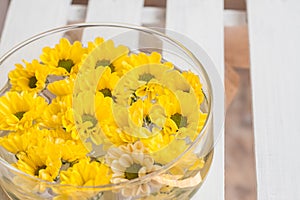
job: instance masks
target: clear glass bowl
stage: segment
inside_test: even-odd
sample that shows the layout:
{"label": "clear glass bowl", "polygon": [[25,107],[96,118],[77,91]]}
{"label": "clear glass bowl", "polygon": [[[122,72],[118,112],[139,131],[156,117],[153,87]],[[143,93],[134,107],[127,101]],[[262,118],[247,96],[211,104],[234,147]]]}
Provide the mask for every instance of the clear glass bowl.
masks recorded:
{"label": "clear glass bowl", "polygon": [[[213,89],[211,81],[206,69],[210,70],[215,67],[202,49],[190,40],[186,39],[180,40],[185,37],[176,33],[164,30],[157,30],[128,25],[116,24],[100,24],[91,23],[87,24],[78,24],[61,27],[42,33],[27,40],[6,53],[0,60],[1,73],[0,77],[1,97],[9,90],[8,73],[14,69],[16,63],[20,63],[23,59],[30,62],[33,59],[38,59],[41,54],[43,47],[47,46],[52,47],[59,42],[60,38],[68,38],[70,42],[79,41],[85,46],[87,46],[87,41],[92,41],[97,37],[103,37],[107,40],[112,39],[115,45],[124,45],[128,47],[130,53],[138,53],[143,52],[148,56],[154,51],[162,54],[162,62],[172,62],[176,69],[180,71],[185,71],[190,70],[200,78],[202,85],[202,91],[204,95],[204,99],[201,105],[201,111],[207,113],[207,117],[202,129],[191,141],[185,141],[189,145],[181,151],[170,155],[163,164],[157,163],[160,167],[155,171],[127,181],[113,184],[86,186],[77,186],[69,184],[62,184],[43,180],[25,173],[10,165],[16,162],[16,158],[14,154],[7,152],[4,148],[0,147],[0,181],[1,185],[11,199],[57,199],[165,199],[174,199],[191,198],[202,185],[211,165],[213,156],[213,149],[215,142],[218,137],[218,128],[213,128],[213,93]],[[125,191],[135,188],[144,189],[138,186],[147,184],[154,181],[160,187],[155,187],[151,184],[150,191],[137,193],[137,195],[124,195]],[[97,145],[89,148],[91,154],[98,154]],[[0,131],[2,137],[8,134],[8,131]],[[187,41],[187,45],[178,41]],[[154,157],[161,153],[156,151]],[[176,148],[175,142],[171,148]],[[179,139],[175,137],[174,141]],[[104,151],[101,145],[102,150],[100,152]]]}

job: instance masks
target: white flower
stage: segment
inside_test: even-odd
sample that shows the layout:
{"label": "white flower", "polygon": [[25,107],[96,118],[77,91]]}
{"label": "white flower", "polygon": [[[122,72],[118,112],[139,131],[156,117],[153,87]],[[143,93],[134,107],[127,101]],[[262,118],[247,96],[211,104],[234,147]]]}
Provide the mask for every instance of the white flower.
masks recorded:
{"label": "white flower", "polygon": [[[161,168],[161,166],[155,164],[153,159],[147,152],[142,142],[138,141],[133,144],[123,145],[117,148],[113,147],[108,150],[106,157],[106,162],[110,165],[113,172],[111,182],[114,183],[126,182],[130,180],[142,177]],[[149,195],[153,190],[157,190],[162,186],[156,181],[152,179],[140,183],[131,185],[122,189],[121,190],[121,194],[126,197],[132,197]]]}

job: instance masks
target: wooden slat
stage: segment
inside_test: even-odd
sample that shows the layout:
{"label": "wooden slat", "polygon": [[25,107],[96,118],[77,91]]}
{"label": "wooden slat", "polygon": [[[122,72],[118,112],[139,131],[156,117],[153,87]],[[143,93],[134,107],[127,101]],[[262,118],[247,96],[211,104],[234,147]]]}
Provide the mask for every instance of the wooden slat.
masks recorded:
{"label": "wooden slat", "polygon": [[[224,52],[223,19],[223,0],[211,0],[207,1],[191,0],[188,3],[181,0],[167,0],[166,23],[167,28],[184,34],[192,39],[204,48],[214,61],[223,81],[224,67],[224,63],[223,58]],[[214,160],[206,181],[201,188],[193,198],[194,199],[207,199],[224,200],[224,139],[222,135],[219,139],[218,143],[215,147],[215,155]],[[217,94],[220,105],[219,110],[222,114],[224,111],[223,95],[222,90]],[[224,121],[223,115],[215,121],[215,127],[220,125],[217,121]],[[220,132],[224,132],[223,127]]]}
{"label": "wooden slat", "polygon": [[265,200],[300,199],[300,162],[299,158],[300,146],[300,125],[299,121],[300,105],[300,95],[299,91],[300,83],[300,62],[299,58],[300,46],[300,2],[297,0],[275,0],[271,1],[267,0],[261,0],[259,1],[248,1],[248,13],[251,69],[253,101],[254,128],[255,138],[256,164],[258,192],[258,200]]}
{"label": "wooden slat", "polygon": [[[140,25],[141,23],[142,7],[143,9],[144,1],[142,0],[131,0],[127,1],[121,0],[89,0],[87,10],[86,22],[94,22],[117,23],[122,23]],[[85,31],[83,37],[83,41],[91,40],[93,38],[99,35],[99,29],[93,31]],[[110,38],[119,33],[120,32],[113,29],[111,30],[107,30],[101,32],[101,36],[105,38]]]}
{"label": "wooden slat", "polygon": [[119,0],[89,0],[88,7],[88,11],[86,19],[87,22],[117,22],[124,23],[139,24],[141,20],[141,12],[143,5],[144,1],[142,0],[131,0],[127,1]]}

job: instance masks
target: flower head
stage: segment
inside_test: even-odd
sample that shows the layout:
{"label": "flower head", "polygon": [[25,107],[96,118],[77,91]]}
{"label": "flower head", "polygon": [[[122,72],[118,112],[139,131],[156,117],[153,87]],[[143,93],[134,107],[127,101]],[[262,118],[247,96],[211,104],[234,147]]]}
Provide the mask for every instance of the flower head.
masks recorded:
{"label": "flower head", "polygon": [[31,93],[26,93],[8,92],[4,96],[0,97],[0,130],[12,130],[12,131],[28,129],[36,125],[36,122],[40,117],[47,104],[43,98],[38,96]]}
{"label": "flower head", "polygon": [[73,100],[73,112],[75,124],[79,135],[78,135],[84,142],[87,138],[91,138],[94,143],[99,145],[102,141],[102,135],[98,120],[97,119],[95,109],[94,93],[87,91],[88,92],[83,92],[76,95]]}
{"label": "flower head", "polygon": [[72,44],[65,38],[62,38],[58,44],[53,48],[47,47],[43,48],[43,52],[41,56],[40,57],[41,61],[50,68],[50,74],[67,76],[68,75],[75,74],[77,73],[79,69],[79,65],[82,57],[86,51],[86,49],[82,47],[82,44],[78,41],[77,41]]}
{"label": "flower head", "polygon": [[11,86],[11,91],[16,91],[20,92],[25,91],[37,93],[44,89],[46,84],[46,80],[48,75],[48,69],[45,65],[41,64],[36,60],[33,60],[31,64],[25,61],[22,61],[26,64],[24,68],[22,64],[16,64],[16,68],[9,73],[9,78]]}
{"label": "flower head", "polygon": [[138,67],[149,64],[162,64],[170,69],[174,68],[173,67],[173,64],[169,62],[163,62],[161,58],[162,58],[160,54],[156,52],[153,52],[150,54],[149,55],[142,52],[138,54],[131,54],[125,58],[120,67],[120,70],[118,67],[117,72],[118,70],[121,75],[127,74],[126,73],[135,68]]}
{"label": "flower head", "polygon": [[[110,165],[113,173],[111,181],[113,183],[119,183],[124,182],[145,176],[145,175],[160,169],[160,166],[155,164],[153,158],[148,154],[146,149],[141,142],[138,141],[134,144],[122,145],[117,148],[113,147],[108,150],[106,158],[106,162]],[[145,182],[120,189],[123,196],[127,197],[131,196],[134,197],[148,195],[150,194],[151,190],[159,188],[160,186],[156,181],[150,180],[147,182]]]}
{"label": "flower head", "polygon": [[51,143],[47,143],[46,146],[36,146],[34,147],[29,149],[26,153],[20,154],[18,155],[18,159],[17,163],[14,164],[16,168],[30,175],[35,176],[41,179],[46,180],[51,182],[55,180],[57,177],[62,164],[61,161],[60,153],[54,148],[53,147]]}
{"label": "flower head", "polygon": [[95,69],[99,67],[108,67],[111,69],[111,73],[116,72],[124,58],[128,53],[129,52],[128,48],[122,45],[115,47],[114,43],[111,39],[103,42],[100,38],[99,44],[93,45],[90,44],[92,50],[86,57],[85,55],[82,64],[83,70],[91,69]]}
{"label": "flower head", "polygon": [[76,131],[72,110],[72,98],[71,94],[66,96],[59,96],[53,99],[52,100],[50,104],[46,107],[42,115],[41,116],[40,125],[43,127],[50,129],[54,129],[58,130],[59,129],[63,129],[71,133]]}
{"label": "flower head", "polygon": [[98,186],[108,184],[110,183],[111,173],[109,167],[104,164],[101,163],[96,161],[92,161],[89,159],[82,159],[72,166],[72,167],[65,171],[61,171],[60,173],[61,183],[64,184],[69,184],[79,186]]}

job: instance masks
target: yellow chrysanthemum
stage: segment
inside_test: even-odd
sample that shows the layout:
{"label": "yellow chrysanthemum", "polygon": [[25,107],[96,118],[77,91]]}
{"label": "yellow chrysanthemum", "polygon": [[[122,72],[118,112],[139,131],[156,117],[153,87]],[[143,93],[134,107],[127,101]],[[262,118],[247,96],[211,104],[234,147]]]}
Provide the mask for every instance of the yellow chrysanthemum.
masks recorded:
{"label": "yellow chrysanthemum", "polygon": [[41,115],[47,104],[43,98],[31,93],[26,93],[8,92],[4,96],[0,97],[0,130],[10,130],[14,131],[27,129],[35,125],[35,121],[39,119]]}
{"label": "yellow chrysanthemum", "polygon": [[136,90],[135,93],[137,97],[141,98],[145,97],[149,99],[150,100],[155,100],[158,96],[166,94],[166,91],[168,95],[169,94],[171,94],[171,92],[167,91],[169,89],[163,87],[161,84],[157,83],[150,82],[150,83],[143,85]]}
{"label": "yellow chrysanthemum", "polygon": [[58,44],[56,44],[54,48],[47,47],[43,48],[43,52],[41,56],[40,57],[41,61],[50,68],[50,73],[56,75],[61,75],[65,76],[77,73],[79,69],[79,65],[81,61],[82,57],[86,51],[86,49],[82,47],[82,44],[78,41],[77,41],[72,44],[65,38],[62,38]]}
{"label": "yellow chrysanthemum", "polygon": [[113,94],[116,103],[124,106],[128,104],[129,106],[138,99],[141,98],[143,99],[146,98],[150,100],[156,100],[156,97],[160,95],[167,94],[171,92],[165,83],[168,83],[167,74],[174,70],[164,65],[160,64],[144,64],[146,65],[137,66],[129,71],[122,77],[120,79],[115,87]]}
{"label": "yellow chrysanthemum", "polygon": [[78,132],[80,138],[84,141],[88,138],[91,138],[94,143],[99,145],[102,141],[102,135],[96,115],[94,100],[94,96],[95,97],[93,92],[87,91],[89,92],[83,92],[76,95],[73,100],[73,112],[76,128]]}
{"label": "yellow chrysanthemum", "polygon": [[112,102],[113,102],[112,98],[105,98],[103,94],[99,92],[97,92],[95,97],[95,101],[96,115],[104,138],[104,144],[109,145],[113,144],[118,146],[122,144],[133,142],[137,140],[137,138],[127,134],[116,124],[112,110]]}
{"label": "yellow chrysanthemum", "polygon": [[69,112],[72,112],[72,108],[71,109],[72,103],[72,98],[71,94],[66,96],[59,96],[52,100],[52,101],[46,108],[43,113],[41,117],[40,123],[43,127],[51,129],[64,129],[68,132],[76,131],[75,130],[75,126],[72,113],[70,116]]}
{"label": "yellow chrysanthemum", "polygon": [[4,147],[6,149],[10,152],[14,154],[18,154],[24,152],[25,152],[29,149],[36,146],[45,140],[50,141],[53,143],[58,143],[59,141],[63,141],[72,139],[69,133],[67,133],[62,130],[52,130],[44,129],[32,128],[24,131],[12,132],[11,132],[7,135],[3,137],[0,137],[0,146]]}
{"label": "yellow chrysanthemum", "polygon": [[163,95],[158,98],[159,103],[165,108],[167,117],[171,119],[176,125],[178,129],[182,128],[186,128],[189,127],[195,129],[196,132],[195,125],[199,123],[198,122],[200,111],[196,102],[196,100],[193,94],[180,91],[176,91],[175,95]]}
{"label": "yellow chrysanthemum", "polygon": [[48,74],[48,69],[45,65],[41,64],[36,60],[33,60],[32,63],[27,63],[29,62],[23,61],[25,65],[25,67],[24,68],[22,64],[16,64],[16,68],[9,73],[9,78],[11,86],[11,91],[15,91],[22,92],[22,91],[35,92],[35,93],[39,92],[45,88],[45,85]]}
{"label": "yellow chrysanthemum", "polygon": [[[192,94],[181,92],[176,92],[176,94],[164,95],[158,97],[158,102],[164,109],[166,117],[163,127],[162,131],[152,137],[146,139],[142,138],[141,140],[148,149],[152,152],[160,152],[162,151],[165,155],[169,154],[168,157],[174,158],[184,151],[188,145],[185,141],[187,138],[187,142],[190,140],[194,140],[198,134],[197,129],[199,113],[197,105],[193,100],[196,101]],[[177,147],[173,144],[182,145]],[[176,152],[174,152],[174,148],[177,148]]]}
{"label": "yellow chrysanthemum", "polygon": [[129,50],[128,48],[122,45],[115,47],[114,43],[111,39],[101,43],[95,47],[93,49],[87,56],[84,56],[84,58],[82,62],[83,70],[94,69],[100,67],[110,67],[112,73],[117,71],[115,70],[119,68],[120,68],[121,63],[127,54],[128,54]]}
{"label": "yellow chrysanthemum", "polygon": [[68,184],[78,186],[98,186],[108,184],[110,183],[110,179],[112,174],[110,168],[107,166],[103,164],[96,161],[92,161],[89,159],[82,159],[77,163],[72,166],[72,167],[65,171],[61,171],[60,174],[60,179],[62,184]]}
{"label": "yellow chrysanthemum", "polygon": [[29,149],[26,153],[20,154],[18,156],[18,161],[14,166],[20,170],[30,175],[35,176],[41,179],[46,180],[51,182],[55,180],[57,177],[62,164],[61,162],[61,158],[60,153],[58,149],[56,149],[54,145],[50,143],[46,143],[46,146],[36,146],[32,148]]}
{"label": "yellow chrysanthemum", "polygon": [[175,139],[177,128],[176,124],[171,119],[167,118],[163,127],[163,129],[152,137],[146,138],[142,138],[140,139],[143,144],[148,148],[151,153],[157,152],[158,151],[166,147]]}
{"label": "yellow chrysanthemum", "polygon": [[73,140],[69,140],[63,141],[65,140],[59,140],[61,141],[57,142],[56,143],[60,149],[61,151],[61,156],[63,161],[71,163],[81,159],[85,158],[86,156],[89,152],[88,150],[80,140],[75,141]]}
{"label": "yellow chrysanthemum", "polygon": [[197,101],[200,108],[200,104],[203,102],[204,96],[202,90],[202,85],[200,81],[199,77],[190,71],[185,71],[181,73],[183,74],[182,75],[188,82],[193,89],[195,94],[197,98]]}
{"label": "yellow chrysanthemum", "polygon": [[24,132],[10,132],[9,134],[4,137],[0,137],[0,146],[4,147],[6,150],[14,154],[17,154],[21,152],[25,152],[31,147],[35,145],[36,145],[36,141],[37,137],[36,137],[30,132],[22,133]]}
{"label": "yellow chrysanthemum", "polygon": [[129,127],[122,125],[124,129],[127,133],[139,138],[147,138],[151,137],[156,134],[157,134],[157,132],[161,131],[166,120],[164,110],[159,104],[155,103],[153,104],[150,99],[149,101],[148,99],[144,100],[138,99],[136,103],[135,101],[130,108],[128,110],[128,123]]}
{"label": "yellow chrysanthemum", "polygon": [[116,72],[117,70],[119,73],[119,75],[123,75],[135,68],[138,67],[148,64],[161,64],[171,69],[173,68],[173,64],[169,62],[163,62],[160,54],[156,52],[153,52],[149,55],[142,52],[138,54],[132,54],[124,59],[121,66],[117,66],[121,68],[116,68]]}

